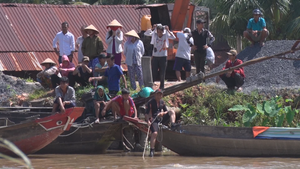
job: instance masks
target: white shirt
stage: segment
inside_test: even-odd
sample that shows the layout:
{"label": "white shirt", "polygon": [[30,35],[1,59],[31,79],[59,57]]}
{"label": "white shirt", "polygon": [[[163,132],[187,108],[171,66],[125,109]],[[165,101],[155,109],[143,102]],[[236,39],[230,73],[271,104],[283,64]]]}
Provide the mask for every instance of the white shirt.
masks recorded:
{"label": "white shirt", "polygon": [[76,45],[79,45],[78,52],[78,62],[82,62],[83,56],[84,58],[81,47],[82,45],[83,40],[84,40],[83,36],[79,36],[81,37],[78,37],[76,41]]}
{"label": "white shirt", "polygon": [[206,59],[210,60],[214,65],[215,62],[215,56],[213,51],[211,47],[208,47],[206,50]]}
{"label": "white shirt", "polygon": [[[178,32],[177,35],[178,41],[179,39],[178,47],[177,51],[176,56],[177,57],[189,60],[191,60],[191,49],[190,44],[188,44],[187,40],[188,34],[186,33]],[[192,37],[189,40],[189,41],[193,46],[194,42],[194,41]]]}
{"label": "white shirt", "polygon": [[125,63],[129,66],[132,66],[133,62],[133,58],[134,54],[136,56],[137,64],[138,65],[140,66],[141,64],[141,59],[145,52],[143,42],[140,40],[138,40],[133,43],[131,42],[126,42],[124,45],[124,54],[126,57]]}
{"label": "white shirt", "polygon": [[60,56],[66,55],[70,55],[72,51],[75,51],[75,44],[74,35],[72,33],[68,32],[65,34],[62,33],[62,31],[58,33],[57,33],[54,39],[53,40],[53,48],[57,48],[57,42],[59,42],[59,46]]}
{"label": "white shirt", "polygon": [[143,34],[146,36],[152,36],[151,43],[152,44],[154,45],[153,52],[152,56],[159,57],[167,57],[168,53],[167,53],[169,45],[169,39],[172,40],[176,39],[175,35],[171,32],[170,33],[165,30],[164,29],[163,36],[160,38],[159,38],[156,32],[156,30],[152,31],[153,30],[149,29]]}
{"label": "white shirt", "polygon": [[107,32],[106,36],[105,41],[108,46],[106,52],[112,54],[113,52],[112,53],[113,41],[113,37],[115,40],[115,50],[117,54],[122,52],[123,51],[122,47],[123,37],[123,33],[120,29],[116,30],[116,36],[110,36],[109,38],[109,32]]}

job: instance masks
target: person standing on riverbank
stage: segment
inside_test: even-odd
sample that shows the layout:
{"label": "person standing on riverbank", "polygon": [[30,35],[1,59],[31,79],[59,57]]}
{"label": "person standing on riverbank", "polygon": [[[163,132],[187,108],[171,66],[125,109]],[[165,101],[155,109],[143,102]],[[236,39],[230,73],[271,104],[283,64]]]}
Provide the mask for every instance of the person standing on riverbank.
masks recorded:
{"label": "person standing on riverbank", "polygon": [[123,51],[122,47],[123,37],[123,33],[120,28],[124,27],[115,19],[109,24],[108,24],[107,28],[111,29],[107,32],[105,41],[108,46],[107,49],[107,54],[113,55],[115,58],[115,64],[121,66],[122,52]]}
{"label": "person standing on riverbank", "polygon": [[252,44],[250,45],[252,46],[257,42],[259,42],[261,47],[265,46],[264,45],[264,42],[269,34],[269,32],[266,28],[266,23],[264,18],[262,18],[262,14],[260,10],[258,9],[254,9],[253,12],[253,18],[250,19],[247,26],[247,30],[243,32],[244,37],[248,39]]}
{"label": "person standing on riverbank", "polygon": [[127,64],[128,68],[128,72],[131,84],[131,88],[135,90],[136,90],[136,76],[141,90],[144,85],[143,80],[143,76],[141,64],[141,61],[144,54],[144,47],[143,43],[138,35],[135,30],[131,30],[124,35],[127,36],[128,36],[127,41],[124,45],[124,54],[126,57],[125,63]]}
{"label": "person standing on riverbank", "polygon": [[105,112],[111,108],[115,119],[117,119],[117,116],[121,117],[125,116],[125,115],[130,117],[137,118],[137,112],[136,107],[133,100],[130,96],[130,92],[128,89],[124,88],[122,90],[122,94],[118,96],[117,96],[107,103],[103,110],[102,111],[102,116],[103,116],[107,113]]}
{"label": "person standing on riverbank", "polygon": [[[59,57],[58,59],[59,63],[62,63],[62,57],[63,55],[67,55],[69,58],[70,62],[72,62],[73,56],[73,54],[75,50],[75,44],[74,35],[68,31],[69,25],[67,22],[63,22],[61,26],[62,26],[62,31],[56,34],[55,38],[53,40],[53,47],[55,52],[58,56]],[[57,41],[59,44],[59,52],[57,49]]]}
{"label": "person standing on riverbank", "polygon": [[84,41],[84,39],[88,37],[88,35],[85,30],[85,28],[88,26],[83,25],[85,26],[82,26],[80,30],[81,30],[82,36],[78,37],[76,41],[76,46],[78,49],[78,63],[81,63],[84,56],[82,52],[82,49],[81,49],[83,41]]}
{"label": "person standing on riverbank", "polygon": [[155,91],[155,96],[147,103],[146,108],[145,119],[149,126],[151,125],[150,130],[151,128],[152,135],[151,133],[150,146],[150,152],[149,156],[152,157],[154,156],[154,152],[155,144],[158,133],[158,123],[160,122],[165,125],[167,125],[171,120],[171,129],[174,129],[177,125],[175,124],[176,116],[175,111],[171,110],[168,111],[166,106],[163,100],[162,101],[163,95],[163,90],[159,89]]}
{"label": "person standing on riverbank", "polygon": [[52,113],[58,112],[63,113],[65,112],[65,109],[75,107],[75,90],[71,87],[69,85],[69,79],[66,77],[62,77],[60,80],[60,85],[55,88],[55,98],[53,106]]}
{"label": "person standing on riverbank", "polygon": [[[215,38],[214,37],[209,30],[205,29],[204,28],[204,23],[206,23],[204,20],[200,19],[196,21],[197,27],[197,29],[192,32],[192,34],[194,41],[194,45],[192,48],[192,49],[194,52],[194,57],[196,68],[196,73],[202,72],[205,73],[205,67],[204,69],[206,58],[206,48],[207,50],[208,46],[211,46],[211,43],[214,42]],[[208,44],[207,41],[208,37],[209,39]]]}
{"label": "person standing on riverbank", "polygon": [[177,37],[179,41],[177,52],[176,54],[174,68],[173,68],[176,72],[176,76],[178,81],[181,81],[181,75],[180,70],[181,72],[183,67],[186,73],[186,78],[189,77],[190,77],[191,67],[191,47],[193,46],[194,42],[193,38],[192,37],[191,30],[190,28],[186,28],[182,31],[184,32],[179,32],[177,33]]}
{"label": "person standing on riverbank", "polygon": [[[216,82],[219,83],[220,79],[222,79],[226,85],[229,90],[234,90],[236,86],[237,90],[238,91],[242,91],[242,89],[241,87],[244,83],[245,76],[243,67],[241,67],[225,74],[221,75],[217,77]],[[228,69],[228,68],[237,66],[243,63],[243,61],[239,59],[236,58],[237,54],[237,51],[232,49],[228,52],[227,53],[229,59],[228,60],[222,70]]]}
{"label": "person standing on riverbank", "polygon": [[97,56],[99,56],[102,52],[104,48],[103,49],[103,44],[101,38],[98,36],[99,32],[93,25],[90,25],[84,29],[89,36],[83,40],[82,45],[81,49],[83,54],[83,56],[88,56],[90,60],[89,66],[94,70],[96,64],[99,62]]}
{"label": "person standing on riverbank", "polygon": [[146,36],[151,36],[151,43],[154,47],[153,50],[151,63],[153,80],[154,81],[156,80],[159,75],[160,79],[160,89],[164,89],[164,84],[166,71],[167,65],[167,58],[168,54],[169,40],[173,40],[176,39],[175,35],[170,31],[168,26],[164,26],[161,24],[154,24],[152,29],[148,29],[144,34]]}

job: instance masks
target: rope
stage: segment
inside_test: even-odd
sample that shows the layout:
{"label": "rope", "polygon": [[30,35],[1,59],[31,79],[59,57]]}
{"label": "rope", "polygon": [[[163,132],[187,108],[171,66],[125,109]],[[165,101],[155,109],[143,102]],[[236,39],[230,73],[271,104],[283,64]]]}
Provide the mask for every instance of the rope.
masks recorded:
{"label": "rope", "polygon": [[148,141],[149,133],[151,125],[154,123],[158,116],[158,114],[152,121],[148,128],[147,134],[144,145],[143,158],[143,160],[145,160],[145,156],[144,158],[145,154],[146,146]]}
{"label": "rope", "polygon": [[72,132],[68,134],[64,135],[60,135],[57,137],[67,137],[75,133],[80,129],[84,128],[93,127],[92,125],[95,123],[93,122],[89,124],[72,124],[72,128],[73,127],[77,128]]}

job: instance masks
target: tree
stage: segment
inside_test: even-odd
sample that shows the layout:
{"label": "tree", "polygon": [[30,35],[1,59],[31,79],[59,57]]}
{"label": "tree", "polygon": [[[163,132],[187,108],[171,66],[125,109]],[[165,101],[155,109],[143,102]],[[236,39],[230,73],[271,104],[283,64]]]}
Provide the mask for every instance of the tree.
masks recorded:
{"label": "tree", "polygon": [[212,15],[211,30],[215,33],[213,34],[221,35],[228,41],[231,46],[235,46],[242,43],[243,32],[246,28],[248,20],[252,17],[252,11],[256,8],[260,9],[263,13],[267,23],[267,28],[270,32],[271,36],[269,36],[269,39],[279,39],[278,33],[281,33],[282,27],[281,25],[283,20],[289,13],[289,8],[291,4],[290,0],[263,0],[265,1],[257,0],[203,0],[202,3],[211,9],[213,16]]}

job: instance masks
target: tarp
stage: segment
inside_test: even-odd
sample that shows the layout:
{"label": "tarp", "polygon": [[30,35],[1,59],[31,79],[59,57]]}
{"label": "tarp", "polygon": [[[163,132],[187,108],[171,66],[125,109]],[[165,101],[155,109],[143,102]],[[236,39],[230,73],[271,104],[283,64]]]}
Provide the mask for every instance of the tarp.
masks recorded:
{"label": "tarp", "polygon": [[294,128],[276,127],[266,127],[256,126],[258,127],[253,127],[253,132],[254,138],[259,139],[298,139],[296,140],[300,139],[300,128]]}

